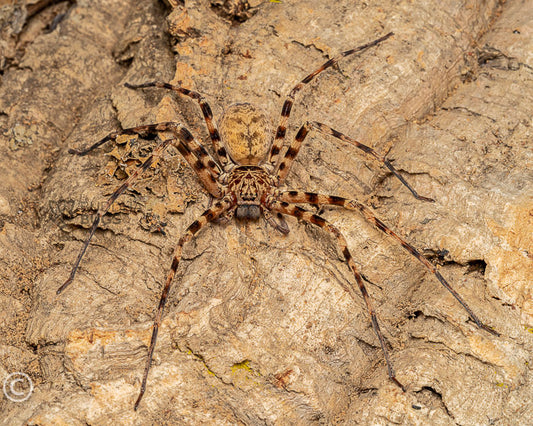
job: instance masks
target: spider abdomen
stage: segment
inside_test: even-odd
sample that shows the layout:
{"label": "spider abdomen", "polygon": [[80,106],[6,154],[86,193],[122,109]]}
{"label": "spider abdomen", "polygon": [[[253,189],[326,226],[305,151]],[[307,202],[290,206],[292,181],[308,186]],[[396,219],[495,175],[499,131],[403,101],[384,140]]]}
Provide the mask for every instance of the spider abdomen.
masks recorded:
{"label": "spider abdomen", "polygon": [[269,151],[271,143],[269,128],[269,123],[264,112],[259,108],[249,103],[238,103],[229,106],[225,111],[218,124],[221,138],[230,156],[237,165],[258,165],[265,159]]}

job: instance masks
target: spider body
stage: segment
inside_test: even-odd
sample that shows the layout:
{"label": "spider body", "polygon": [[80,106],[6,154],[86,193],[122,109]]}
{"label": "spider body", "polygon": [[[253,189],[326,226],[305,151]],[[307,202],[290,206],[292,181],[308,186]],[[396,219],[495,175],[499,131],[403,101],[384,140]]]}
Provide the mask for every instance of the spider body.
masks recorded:
{"label": "spider body", "polygon": [[[266,115],[262,109],[250,103],[235,103],[226,108],[218,124],[222,144],[226,150],[234,164],[229,166],[230,170],[226,179],[227,183],[224,188],[224,195],[233,194],[236,206],[234,213],[236,218],[242,220],[256,220],[260,218],[263,210],[261,204],[265,202],[265,198],[270,189],[277,186],[275,180],[265,167],[260,165],[266,161],[272,141],[269,135],[269,124]],[[232,215],[230,211],[226,216]]]}
{"label": "spider body", "polygon": [[322,123],[306,121],[299,129],[293,140],[288,146],[284,145],[288,120],[296,93],[321,72],[334,65],[343,57],[377,45],[394,34],[390,33],[382,37],[359,47],[344,52],[325,63],[295,86],[284,101],[278,126],[273,139],[269,135],[269,123],[264,112],[260,108],[248,103],[233,104],[227,108],[219,122],[220,133],[214,124],[211,109],[201,94],[186,88],[159,82],[151,82],[138,85],[124,84],[131,89],[154,87],[171,90],[195,100],[199,103],[210,135],[214,156],[209,153],[181,123],[169,122],[139,126],[112,133],[84,150],[69,150],[73,154],[84,155],[121,134],[171,132],[173,136],[161,142],[153,151],[151,156],[130,175],[128,179],[111,195],[107,202],[97,213],[88,236],[73,266],[69,277],[57,291],[58,295],[72,283],[79,265],[103,215],[107,212],[115,200],[131,185],[132,181],[149,168],[170,144],[174,145],[194,171],[211,197],[208,207],[186,230],[177,243],[170,268],[164,285],[152,328],[152,335],[140,392],[134,406],[137,410],[145,391],[149,371],[164,308],[171,285],[181,259],[183,246],[193,238],[206,224],[224,219],[257,220],[263,215],[270,225],[285,234],[290,231],[282,215],[290,215],[305,223],[318,226],[336,240],[339,250],[352,273],[356,283],[345,288],[353,299],[357,299],[357,287],[363,296],[371,322],[384,356],[390,379],[403,389],[403,385],[397,380],[389,358],[387,345],[380,329],[376,313],[359,271],[351,256],[346,240],[339,229],[322,217],[307,210],[297,204],[316,206],[335,206],[357,211],[380,231],[395,239],[413,256],[424,265],[464,308],[477,326],[493,334],[499,334],[480,321],[457,292],[450,285],[435,267],[412,246],[376,217],[370,209],[358,201],[332,195],[282,189],[291,167],[308,133],[314,130],[325,136],[341,140],[350,144],[386,166],[417,199],[423,201],[434,201],[429,198],[421,196],[411,187],[387,159],[369,147]]}

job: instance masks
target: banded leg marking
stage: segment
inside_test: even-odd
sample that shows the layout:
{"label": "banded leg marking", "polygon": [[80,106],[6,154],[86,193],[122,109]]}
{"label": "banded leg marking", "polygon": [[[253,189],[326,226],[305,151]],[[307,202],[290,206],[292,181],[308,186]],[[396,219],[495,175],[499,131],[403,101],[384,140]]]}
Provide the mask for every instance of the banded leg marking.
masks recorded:
{"label": "banded leg marking", "polygon": [[282,108],[281,116],[279,122],[272,147],[270,152],[269,161],[272,166],[276,167],[278,163],[280,151],[281,151],[286,133],[288,119],[290,115],[295,96],[303,87],[314,79],[320,73],[338,63],[338,61],[347,56],[364,50],[377,45],[395,34],[391,32],[373,41],[350,50],[344,51],[337,56],[327,61],[323,65],[307,76],[291,90],[287,96]]}
{"label": "banded leg marking", "polygon": [[463,299],[452,287],[429,260],[418,252],[419,251],[393,231],[378,218],[374,214],[368,207],[354,200],[350,200],[345,198],[307,192],[293,191],[288,191],[280,194],[279,199],[281,202],[294,203],[308,203],[320,205],[335,205],[343,207],[349,210],[357,210],[361,212],[366,219],[381,231],[397,240],[402,246],[406,250],[424,265],[438,280],[455,298],[463,307],[477,326],[489,332],[494,335],[499,336],[499,333],[483,323],[473,312]]}
{"label": "banded leg marking", "polygon": [[103,208],[99,209],[94,220],[90,230],[89,235],[85,241],[83,246],[73,266],[69,277],[58,289],[56,293],[59,294],[72,283],[81,261],[87,249],[99,223],[101,219],[109,210],[112,205],[116,200],[131,184],[134,180],[148,169],[153,162],[157,159],[173,140],[174,139],[167,139],[159,144],[153,151],[151,155],[146,159],[144,163],[137,167],[121,186],[117,188],[109,198]]}
{"label": "banded leg marking", "polygon": [[338,139],[353,145],[357,148],[361,150],[386,166],[393,174],[412,194],[418,200],[430,202],[434,202],[434,199],[419,195],[415,189],[411,187],[409,183],[403,177],[385,157],[377,153],[374,149],[355,140],[339,132],[324,124],[317,122],[306,122],[299,130],[294,140],[288,149],[278,167],[278,178],[280,184],[284,182],[289,172],[295,158],[298,153],[307,134],[312,130],[316,130],[321,133],[328,136],[332,136]]}
{"label": "banded leg marking", "polygon": [[[269,206],[270,210],[276,211],[285,214],[291,215],[301,220],[318,226],[331,234],[337,239],[337,243],[348,265],[352,271],[359,288],[363,296],[371,321],[375,333],[379,340],[387,366],[389,378],[395,383],[405,392],[405,388],[396,378],[393,366],[390,360],[388,349],[380,328],[376,313],[373,307],[372,302],[365,286],[361,275],[357,268],[349,251],[346,240],[339,230],[325,219],[302,208],[289,203],[285,201],[274,201]],[[351,283],[346,288],[354,301],[357,301],[354,289]]]}
{"label": "banded leg marking", "polygon": [[182,255],[182,251],[184,244],[188,242],[207,224],[213,221],[226,211],[230,209],[234,204],[230,196],[226,196],[215,203],[212,207],[208,209],[196,220],[188,227],[182,237],[179,239],[178,244],[174,252],[171,267],[166,279],[162,292],[155,319],[152,328],[152,334],[143,376],[140,392],[133,409],[137,410],[146,389],[147,380],[157,339],[158,332],[161,322],[163,312],[172,281],[179,265]]}
{"label": "banded leg marking", "polygon": [[149,82],[137,85],[133,85],[125,82],[124,86],[131,89],[154,87],[171,90],[191,98],[197,101],[202,111],[203,116],[207,126],[214,150],[223,169],[228,164],[229,160],[226,150],[222,144],[219,132],[213,122],[213,116],[211,108],[203,96],[199,93],[192,90],[162,82],[156,82]]}
{"label": "banded leg marking", "polygon": [[218,198],[222,195],[216,178],[221,174],[221,169],[204,147],[198,143],[194,137],[187,128],[178,123],[170,122],[161,122],[163,123],[152,124],[134,127],[111,133],[98,142],[85,149],[78,150],[74,149],[69,150],[70,153],[83,156],[98,147],[111,140],[115,139],[122,134],[126,134],[135,135],[141,133],[153,134],[159,132],[171,131],[179,140],[177,148],[191,167],[195,171],[209,193]]}

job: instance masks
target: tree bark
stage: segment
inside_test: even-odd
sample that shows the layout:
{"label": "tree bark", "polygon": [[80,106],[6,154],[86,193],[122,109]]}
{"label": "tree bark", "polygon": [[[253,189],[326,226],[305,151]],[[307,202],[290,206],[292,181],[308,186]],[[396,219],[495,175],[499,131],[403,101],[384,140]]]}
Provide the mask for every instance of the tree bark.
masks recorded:
{"label": "tree bark", "polygon": [[[14,371],[27,373],[35,384],[31,397],[22,402],[0,400],[1,424],[148,424],[334,424],[532,424],[533,289],[531,114],[533,107],[533,1],[396,2],[310,1],[278,2],[197,0],[167,3],[99,0],[47,4],[43,9],[34,1],[3,8],[0,108],[0,177],[0,303],[1,309],[0,372],[2,379]],[[185,229],[207,208],[210,199],[194,173],[173,147],[125,193],[99,226],[72,285],[59,296],[55,291],[67,278],[98,208],[155,146],[156,140],[123,137],[83,157],[69,155],[68,148],[86,147],[117,129],[164,121],[182,122],[211,150],[208,134],[197,101],[158,89],[128,90],[123,83],[170,82],[203,93],[217,118],[233,102],[249,102],[261,106],[277,127],[285,95],[304,77],[337,54],[392,32],[396,34],[376,47],[344,59],[304,87],[296,97],[287,132],[287,144],[306,120],[322,122],[385,155],[420,194],[436,199],[434,204],[416,200],[387,169],[352,146],[314,132],[308,136],[288,177],[287,188],[341,196],[366,203],[389,226],[429,257],[482,321],[502,334],[498,338],[475,326],[464,309],[414,257],[355,212],[331,207],[319,212],[341,230],[367,283],[399,379],[408,389],[404,392],[391,382],[362,297],[354,302],[345,288],[357,285],[333,238],[318,228],[287,218],[291,233],[283,236],[264,221],[209,224],[187,245],[170,293],[144,398],[134,413],[155,312],[174,249]]]}

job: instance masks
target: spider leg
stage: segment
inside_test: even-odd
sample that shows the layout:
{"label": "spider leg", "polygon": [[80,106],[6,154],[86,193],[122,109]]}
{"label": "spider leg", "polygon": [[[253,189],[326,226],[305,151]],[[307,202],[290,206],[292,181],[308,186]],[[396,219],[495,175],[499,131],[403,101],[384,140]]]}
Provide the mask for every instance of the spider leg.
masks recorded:
{"label": "spider leg", "polygon": [[[364,284],[363,279],[355,264],[347,246],[346,239],[336,227],[320,216],[312,213],[296,205],[283,201],[273,201],[267,204],[270,210],[293,216],[308,223],[316,225],[333,235],[337,239],[337,243],[346,261],[353,273],[356,281],[364,299],[371,321],[374,331],[379,340],[387,366],[389,378],[395,383],[405,392],[404,387],[396,378],[393,366],[390,360],[388,350],[378,322],[377,316],[372,304],[371,299]],[[355,290],[351,283],[345,288],[348,292],[354,301],[357,301]]]}
{"label": "spider leg", "polygon": [[182,256],[182,251],[184,244],[190,241],[195,235],[199,231],[208,223],[213,221],[218,218],[222,214],[232,208],[236,202],[230,194],[216,202],[213,207],[208,209],[201,215],[199,219],[194,221],[186,230],[182,237],[179,239],[178,244],[174,252],[171,267],[166,279],[161,296],[156,315],[152,328],[152,334],[142,381],[140,392],[134,406],[136,411],[145,392],[148,376],[157,339],[158,331],[161,324],[162,315],[171,284]]}
{"label": "spider leg", "polygon": [[323,65],[307,76],[290,91],[283,105],[281,115],[273,144],[270,151],[269,160],[270,164],[274,167],[277,166],[279,159],[279,154],[283,145],[286,132],[288,119],[293,105],[296,93],[300,91],[304,86],[310,82],[319,74],[325,70],[335,65],[341,59],[354,53],[360,52],[366,49],[377,45],[395,34],[391,32],[375,40],[350,50],[344,51],[337,56],[327,61]]}
{"label": "spider leg", "polygon": [[477,326],[489,332],[494,335],[499,336],[499,333],[483,323],[473,312],[463,299],[452,287],[429,260],[419,253],[417,249],[407,242],[387,226],[378,218],[374,214],[369,208],[357,201],[335,196],[331,196],[307,192],[293,191],[281,192],[278,199],[282,202],[291,203],[309,203],[321,205],[334,205],[341,206],[349,210],[357,210],[361,212],[364,217],[378,229],[397,240],[406,250],[423,264],[438,280],[455,298],[463,307]]}
{"label": "spider leg", "polygon": [[222,167],[225,168],[229,161],[228,155],[224,147],[221,143],[220,135],[217,128],[213,122],[213,116],[212,111],[209,105],[201,94],[195,91],[178,86],[176,86],[166,83],[154,81],[155,82],[149,82],[136,85],[125,83],[124,86],[131,89],[154,87],[171,90],[189,97],[198,101],[204,117],[210,136],[214,150]]}
{"label": "spider leg", "polygon": [[120,187],[117,188],[109,198],[104,207],[99,209],[94,220],[90,230],[89,235],[85,241],[83,246],[73,266],[69,277],[58,289],[56,293],[59,294],[72,283],[80,263],[87,249],[101,219],[107,212],[115,201],[131,184],[137,177],[146,171],[168,146],[173,140],[171,139],[167,139],[159,144],[153,151],[151,155],[145,160],[143,164],[136,168],[133,172]]}
{"label": "spider leg", "polygon": [[288,234],[290,231],[289,227],[282,214],[280,213],[277,214],[277,222],[276,220],[270,211],[266,209],[263,209],[262,212],[267,222],[274,228],[283,234]]}
{"label": "spider leg", "polygon": [[382,163],[389,169],[412,194],[417,199],[423,201],[434,202],[434,199],[422,196],[417,193],[385,157],[377,153],[374,149],[355,140],[339,132],[324,124],[317,122],[306,122],[299,130],[294,140],[289,147],[278,167],[278,180],[279,184],[283,183],[290,170],[293,162],[300,149],[303,142],[309,131],[316,130],[325,135],[329,135],[343,141],[351,144]]}
{"label": "spider leg", "polygon": [[[161,123],[159,124],[141,126],[130,129],[125,129],[122,133],[129,134],[135,134],[142,131],[149,132],[166,131],[170,130],[179,138],[178,149],[185,159],[196,172],[202,182],[211,195],[219,198],[222,193],[214,173],[218,171],[217,167],[205,149],[197,144],[190,132],[180,124],[172,123]],[[81,261],[87,249],[101,219],[107,212],[115,201],[131,184],[138,176],[144,173],[171,143],[176,143],[175,139],[170,138],[162,142],[154,149],[152,153],[128,178],[120,187],[118,187],[110,197],[104,207],[99,209],[92,225],[88,236],[73,266],[68,279],[57,289],[57,294],[59,294],[72,283]],[[101,144],[117,137],[118,133],[115,132],[103,139]],[[96,144],[88,149],[74,152],[80,155],[84,155],[92,149]]]}
{"label": "spider leg", "polygon": [[95,149],[109,141],[114,140],[120,135],[125,134],[135,135],[141,133],[153,133],[169,131],[175,134],[179,141],[177,148],[187,162],[193,169],[210,194],[219,199],[221,193],[217,183],[217,178],[221,173],[221,169],[204,147],[198,143],[189,130],[179,123],[169,122],[151,124],[129,128],[114,132],[87,148],[78,150],[74,149],[69,149],[69,153],[81,156],[84,156]]}
{"label": "spider leg", "polygon": [[[234,215],[234,213],[236,206],[233,206],[233,207],[227,210],[221,214],[218,218],[214,220],[214,223],[221,224],[226,224],[230,222]],[[217,199],[210,195],[208,200],[207,209],[211,208],[215,199],[216,201]]]}

